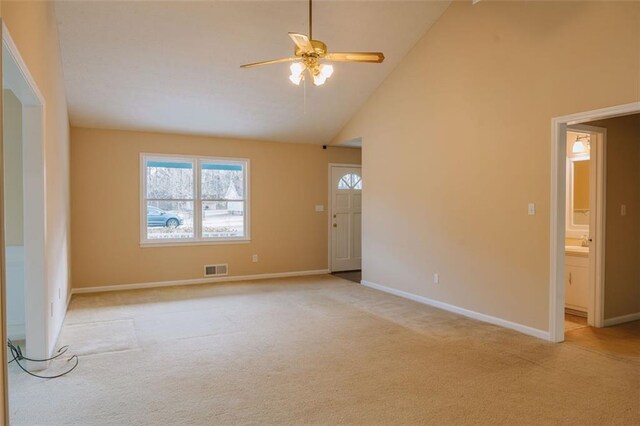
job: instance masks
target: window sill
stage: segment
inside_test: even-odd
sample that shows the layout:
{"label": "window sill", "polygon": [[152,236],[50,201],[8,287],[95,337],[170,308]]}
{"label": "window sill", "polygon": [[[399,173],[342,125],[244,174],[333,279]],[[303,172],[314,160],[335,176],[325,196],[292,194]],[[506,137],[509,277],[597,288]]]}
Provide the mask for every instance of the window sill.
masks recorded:
{"label": "window sill", "polygon": [[182,242],[178,241],[156,242],[141,242],[140,245],[141,248],[159,247],[172,247],[195,246],[220,245],[239,244],[247,244],[251,243],[251,239],[239,239],[237,240],[206,241],[196,241]]}

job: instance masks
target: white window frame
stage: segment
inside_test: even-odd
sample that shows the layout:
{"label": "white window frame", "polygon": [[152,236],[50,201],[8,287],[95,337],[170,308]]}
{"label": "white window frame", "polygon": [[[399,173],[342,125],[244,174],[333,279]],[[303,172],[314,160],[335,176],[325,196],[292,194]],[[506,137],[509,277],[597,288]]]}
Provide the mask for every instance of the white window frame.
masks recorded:
{"label": "white window frame", "polygon": [[[175,246],[233,244],[250,243],[250,231],[250,160],[245,158],[239,158],[217,157],[171,154],[141,153],[140,158],[140,243],[140,247]],[[192,163],[194,172],[193,187],[193,198],[177,200],[175,201],[193,201],[194,238],[147,239],[147,208],[146,161],[160,158],[165,161],[175,161]],[[212,163],[221,164],[242,165],[244,173],[244,237],[222,237],[202,238],[202,205],[204,201],[201,196],[201,163]],[[173,201],[169,199],[164,201]]]}

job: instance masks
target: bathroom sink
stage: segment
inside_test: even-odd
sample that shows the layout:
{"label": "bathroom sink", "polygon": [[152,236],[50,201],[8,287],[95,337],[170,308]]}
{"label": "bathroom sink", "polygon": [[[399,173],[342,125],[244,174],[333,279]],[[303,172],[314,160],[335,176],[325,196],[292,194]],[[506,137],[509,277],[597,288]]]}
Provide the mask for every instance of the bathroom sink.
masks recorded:
{"label": "bathroom sink", "polygon": [[575,246],[565,246],[565,251],[568,252],[585,253],[589,253],[589,247]]}

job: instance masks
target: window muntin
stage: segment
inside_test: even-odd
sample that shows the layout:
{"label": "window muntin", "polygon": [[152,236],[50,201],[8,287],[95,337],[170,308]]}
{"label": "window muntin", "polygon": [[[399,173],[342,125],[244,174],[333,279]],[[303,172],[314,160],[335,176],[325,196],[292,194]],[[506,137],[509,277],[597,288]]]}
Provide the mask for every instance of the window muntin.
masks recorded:
{"label": "window muntin", "polygon": [[338,190],[346,190],[350,189],[361,190],[362,188],[362,181],[361,177],[357,174],[352,173],[348,173],[341,178],[338,183]]}
{"label": "window muntin", "polygon": [[141,177],[143,198],[141,208],[141,244],[181,243],[208,243],[249,240],[248,213],[248,160],[219,158],[174,156],[142,155]]}

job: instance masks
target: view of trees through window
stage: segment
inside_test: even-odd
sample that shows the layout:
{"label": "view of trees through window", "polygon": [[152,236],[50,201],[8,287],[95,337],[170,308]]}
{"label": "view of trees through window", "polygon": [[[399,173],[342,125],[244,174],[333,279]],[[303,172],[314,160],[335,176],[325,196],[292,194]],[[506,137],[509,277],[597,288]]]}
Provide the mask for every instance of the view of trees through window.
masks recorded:
{"label": "view of trees through window", "polygon": [[[193,158],[145,158],[145,174],[146,240],[191,240],[236,239],[245,237],[246,185],[246,163],[242,161],[233,161]],[[194,170],[198,170],[198,175],[194,175]]]}
{"label": "view of trees through window", "polygon": [[239,237],[244,236],[244,218],[245,206],[244,195],[245,191],[244,172],[241,166],[210,163],[202,163],[201,168],[202,220],[202,230],[203,238]]}

